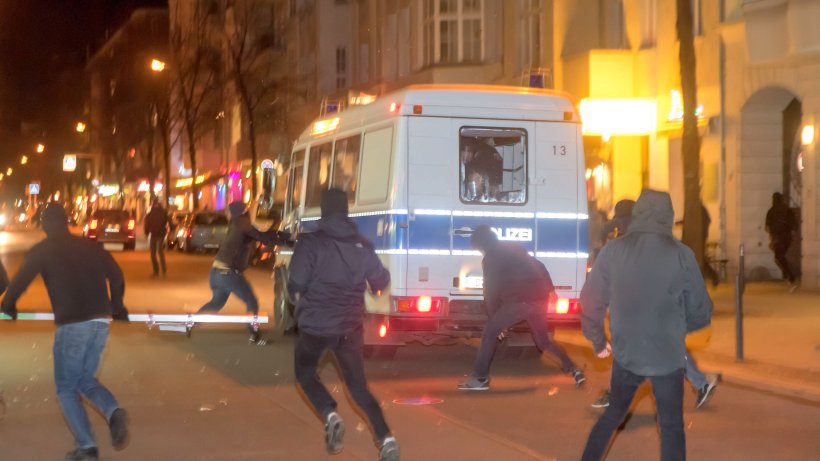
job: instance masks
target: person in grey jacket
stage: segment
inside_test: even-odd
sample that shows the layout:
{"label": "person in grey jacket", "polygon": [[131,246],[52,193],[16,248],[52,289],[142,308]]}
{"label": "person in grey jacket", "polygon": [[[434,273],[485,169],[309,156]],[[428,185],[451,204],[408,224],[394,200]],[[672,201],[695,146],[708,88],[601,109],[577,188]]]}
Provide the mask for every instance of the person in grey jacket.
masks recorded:
{"label": "person in grey jacket", "polygon": [[[583,333],[592,343],[595,352],[601,359],[613,354],[610,404],[591,430],[581,461],[599,460],[603,458],[613,434],[625,418],[638,387],[646,380],[651,381],[655,397],[661,436],[661,461],[685,460],[685,439],[682,408],[684,372],[686,356],[685,334],[709,326],[713,307],[709,297],[694,254],[672,235],[673,212],[670,195],[661,191],[643,190],[635,206],[632,222],[626,235],[607,244],[598,256],[581,294]],[[608,307],[610,314],[611,345],[607,342],[603,326]]]}
{"label": "person in grey jacket", "polygon": [[337,403],[318,378],[317,370],[320,360],[326,351],[333,351],[351,397],[367,416],[376,437],[381,461],[399,461],[399,449],[395,439],[391,434],[379,404],[367,387],[363,359],[363,332],[364,292],[368,285],[371,292],[378,293],[389,285],[390,275],[378,258],[371,243],[359,234],[356,225],[348,217],[348,204],[346,192],[335,188],[324,192],[321,201],[321,218],[318,231],[301,235],[295,247],[289,268],[288,292],[290,296],[297,298],[295,314],[299,333],[294,352],[296,378],[306,397],[325,422],[327,452],[337,454],[342,450],[344,423],[336,411]]}

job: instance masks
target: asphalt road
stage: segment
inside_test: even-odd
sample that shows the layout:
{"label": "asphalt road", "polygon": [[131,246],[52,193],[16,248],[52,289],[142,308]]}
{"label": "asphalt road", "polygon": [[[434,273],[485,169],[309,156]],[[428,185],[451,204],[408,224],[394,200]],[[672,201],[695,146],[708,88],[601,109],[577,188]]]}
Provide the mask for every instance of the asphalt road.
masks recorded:
{"label": "asphalt road", "polygon": [[[195,330],[190,339],[177,333],[148,330],[144,324],[114,325],[99,377],[131,412],[133,437],[129,448],[119,453],[111,449],[102,419],[92,414],[103,460],[377,460],[368,427],[349,404],[331,361],[322,369],[322,376],[340,403],[340,411],[348,426],[344,453],[331,457],[323,452],[323,426],[304,403],[293,379],[292,338],[274,338],[265,346],[249,345],[241,326],[208,326]],[[408,346],[392,360],[372,360],[366,365],[370,382],[402,447],[403,460],[579,460],[587,434],[600,412],[589,406],[608,381],[609,363],[594,359],[588,349],[567,346],[571,356],[586,368],[589,380],[585,388],[578,390],[551,358],[508,359],[498,356],[493,367],[492,391],[485,393],[460,393],[454,386],[468,374],[475,351],[473,343],[450,346]],[[724,384],[704,409],[694,411],[694,393],[687,387],[685,414],[689,460],[812,460],[820,453],[820,405]],[[72,443],[54,396],[50,351],[54,326],[47,322],[0,322],[0,386],[7,406],[0,416],[0,461],[59,460]],[[146,251],[114,252],[128,279],[126,302],[133,313],[147,309],[170,312],[193,310],[208,299],[207,274],[213,256],[169,254],[169,278],[153,281]],[[608,460],[658,460],[658,438],[651,395],[646,387],[611,449]],[[271,303],[271,283],[267,271],[251,269],[248,274],[264,307]],[[42,286],[34,286],[19,303],[21,310],[42,311],[48,307]],[[19,264],[21,256],[8,254],[2,257],[12,275]],[[242,313],[242,306],[232,299],[228,312]]]}

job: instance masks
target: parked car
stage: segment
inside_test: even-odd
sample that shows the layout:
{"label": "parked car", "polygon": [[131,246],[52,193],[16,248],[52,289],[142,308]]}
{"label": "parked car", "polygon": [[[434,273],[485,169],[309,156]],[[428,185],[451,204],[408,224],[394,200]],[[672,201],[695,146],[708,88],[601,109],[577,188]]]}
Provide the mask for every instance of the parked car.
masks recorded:
{"label": "parked car", "polygon": [[179,228],[176,233],[177,245],[178,250],[188,252],[204,250],[217,250],[227,234],[229,221],[226,215],[221,213],[209,211],[198,211],[187,216],[184,222]]}
{"label": "parked car", "polygon": [[178,244],[177,235],[178,231],[184,224],[190,213],[182,211],[175,211],[169,217],[169,231],[166,237],[166,243],[168,248],[174,248]]}
{"label": "parked car", "polygon": [[136,241],[135,236],[135,227],[136,223],[134,218],[127,210],[109,209],[98,209],[92,213],[91,219],[86,223],[83,229],[83,235],[88,238],[103,243],[122,243],[125,250],[134,250]]}

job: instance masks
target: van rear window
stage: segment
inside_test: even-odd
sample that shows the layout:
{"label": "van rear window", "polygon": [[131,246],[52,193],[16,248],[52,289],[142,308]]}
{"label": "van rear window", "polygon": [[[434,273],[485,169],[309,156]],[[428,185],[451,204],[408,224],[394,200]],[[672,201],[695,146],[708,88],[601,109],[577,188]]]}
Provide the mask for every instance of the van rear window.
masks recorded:
{"label": "van rear window", "polygon": [[460,196],[462,202],[478,204],[523,204],[527,202],[527,134],[525,130],[516,128],[461,127],[460,132],[459,152]]}

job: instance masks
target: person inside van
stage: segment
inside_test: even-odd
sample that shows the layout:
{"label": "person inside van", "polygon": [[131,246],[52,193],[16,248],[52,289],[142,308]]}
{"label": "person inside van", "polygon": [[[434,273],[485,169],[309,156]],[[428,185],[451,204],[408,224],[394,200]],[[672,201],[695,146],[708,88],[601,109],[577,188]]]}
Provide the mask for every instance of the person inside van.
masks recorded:
{"label": "person inside van", "polygon": [[462,143],[461,160],[465,178],[462,197],[469,201],[480,201],[485,202],[496,201],[501,186],[503,170],[503,159],[494,147],[488,143],[491,139],[484,140],[478,139],[469,139]]}

